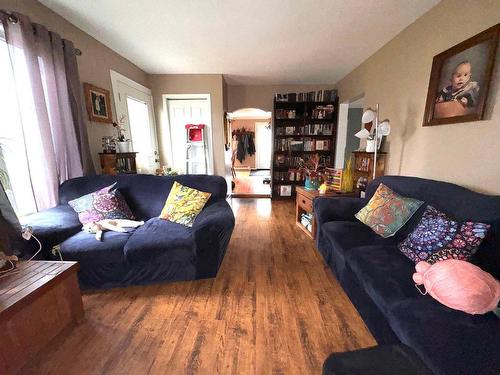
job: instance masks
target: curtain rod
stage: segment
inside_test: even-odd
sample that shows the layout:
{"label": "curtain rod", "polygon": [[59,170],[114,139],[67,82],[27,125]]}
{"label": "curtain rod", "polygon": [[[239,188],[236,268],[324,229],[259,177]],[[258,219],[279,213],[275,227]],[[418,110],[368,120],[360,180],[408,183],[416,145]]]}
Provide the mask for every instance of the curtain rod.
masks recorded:
{"label": "curtain rod", "polygon": [[[17,17],[12,13],[6,12],[8,11],[2,10],[0,8],[0,13],[6,15],[8,21],[14,24],[15,24],[19,21]],[[76,48],[75,49],[75,53],[77,56],[81,56],[82,55],[82,51],[80,49]]]}

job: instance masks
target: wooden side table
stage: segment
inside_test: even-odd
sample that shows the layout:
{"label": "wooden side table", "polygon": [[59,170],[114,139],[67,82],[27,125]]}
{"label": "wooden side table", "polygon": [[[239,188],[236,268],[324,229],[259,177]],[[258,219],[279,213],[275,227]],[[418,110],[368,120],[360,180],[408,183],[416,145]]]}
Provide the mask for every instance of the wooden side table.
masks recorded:
{"label": "wooden side table", "polygon": [[78,264],[73,262],[30,261],[32,262],[18,262],[17,271],[0,278],[0,374],[16,374],[30,358],[43,348],[67,326],[81,320],[84,315],[83,304],[77,277]]}
{"label": "wooden side table", "polygon": [[136,156],[137,152],[128,152],[126,153],[99,153],[100,160],[102,173],[108,175],[115,175],[120,173],[131,174],[137,174],[136,160]]}
{"label": "wooden side table", "polygon": [[[316,221],[313,210],[313,200],[317,197],[353,197],[357,196],[355,192],[328,192],[324,194],[320,194],[318,190],[308,190],[303,187],[296,187],[296,225],[304,231],[310,238],[315,239],[316,235]],[[307,229],[301,222],[301,214],[306,213],[312,214],[311,225],[311,230]]]}

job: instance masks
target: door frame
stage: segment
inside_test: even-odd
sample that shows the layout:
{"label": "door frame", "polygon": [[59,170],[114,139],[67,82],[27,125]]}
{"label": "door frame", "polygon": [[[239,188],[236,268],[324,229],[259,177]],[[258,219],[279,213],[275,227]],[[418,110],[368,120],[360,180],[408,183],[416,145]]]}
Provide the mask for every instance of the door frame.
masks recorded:
{"label": "door frame", "polygon": [[166,130],[167,137],[167,141],[169,145],[169,164],[172,164],[173,160],[173,150],[172,145],[173,141],[170,129],[171,126],[169,116],[169,106],[168,104],[169,100],[207,100],[207,102],[210,113],[208,117],[208,129],[209,127],[208,142],[209,148],[208,153],[209,157],[207,174],[213,175],[214,173],[213,135],[212,116],[211,94],[163,94],[162,96],[163,118],[161,119],[161,123],[166,125],[166,129],[162,129],[162,131]]}
{"label": "door frame", "polygon": [[[255,169],[263,169],[258,165],[259,163],[259,155],[261,151],[259,146],[259,142],[257,142],[258,137],[257,139],[258,128],[257,124],[267,124],[269,123],[264,120],[260,121],[255,121],[255,141],[254,139],[255,147]],[[270,144],[271,149],[269,152],[270,156],[269,161],[269,165],[264,169],[271,169],[272,157],[272,143],[273,145],[272,136],[272,129],[269,129],[270,141],[269,146]]]}
{"label": "door frame", "polygon": [[[154,139],[156,143],[155,147],[157,154],[158,159],[162,160],[161,159],[158,136],[158,131],[156,123],[156,116],[154,104],[154,100],[152,90],[125,76],[111,69],[110,68],[110,72],[112,87],[114,105],[115,117],[118,121],[118,109],[120,106],[121,99],[119,91],[119,82],[123,83],[128,86],[149,96],[151,100],[150,99],[150,103],[152,114],[151,118],[152,124],[152,130]],[[129,122],[127,120],[127,130],[131,138],[131,131]],[[128,111],[127,114],[128,117]]]}

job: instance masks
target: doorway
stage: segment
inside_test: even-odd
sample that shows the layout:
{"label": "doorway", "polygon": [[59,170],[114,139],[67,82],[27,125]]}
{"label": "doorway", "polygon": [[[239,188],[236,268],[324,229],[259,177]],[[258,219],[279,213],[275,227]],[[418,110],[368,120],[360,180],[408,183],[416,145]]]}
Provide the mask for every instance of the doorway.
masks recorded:
{"label": "doorway", "polygon": [[232,156],[231,160],[232,180],[232,197],[263,197],[267,198],[271,196],[271,190],[270,185],[271,177],[270,170],[271,166],[272,146],[271,113],[253,108],[246,108],[228,114],[230,121],[232,140]]}
{"label": "doorway", "polygon": [[136,159],[138,173],[149,174],[154,174],[159,167],[159,161],[158,146],[153,108],[153,102],[151,90],[124,76],[116,72],[111,70],[112,88],[116,111],[118,119],[121,120],[126,131],[126,138],[130,139],[131,145],[131,151],[137,152]]}
{"label": "doorway", "polygon": [[356,138],[355,135],[362,127],[361,117],[362,117],[364,105],[364,96],[362,95],[354,99],[340,104],[339,109],[339,116],[338,133],[336,149],[335,166],[336,168],[343,169],[351,156],[353,151],[359,150],[360,146],[360,139]]}
{"label": "doorway", "polygon": [[[213,174],[213,158],[212,143],[210,94],[167,94],[163,95],[164,107],[164,111],[167,116],[167,128],[165,132],[168,136],[168,141],[170,144],[169,166],[180,174]],[[201,139],[197,138],[198,142],[194,143],[188,142],[188,132],[185,125],[204,125],[200,133]]]}

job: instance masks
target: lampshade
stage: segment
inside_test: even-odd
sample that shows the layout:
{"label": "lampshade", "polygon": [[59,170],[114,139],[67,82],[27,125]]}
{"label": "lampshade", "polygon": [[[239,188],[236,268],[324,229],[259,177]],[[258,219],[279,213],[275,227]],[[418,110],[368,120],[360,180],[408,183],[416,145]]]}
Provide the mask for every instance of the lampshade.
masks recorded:
{"label": "lampshade", "polygon": [[390,134],[391,128],[389,120],[385,119],[387,120],[383,120],[379,125],[378,134],[380,136],[387,136]]}
{"label": "lampshade", "polygon": [[360,139],[365,139],[369,137],[370,133],[366,128],[361,129],[363,130],[358,131],[354,136]]}
{"label": "lampshade", "polygon": [[362,118],[362,123],[364,124],[369,123],[375,120],[376,116],[376,112],[375,111],[371,109],[368,109],[363,113]]}

